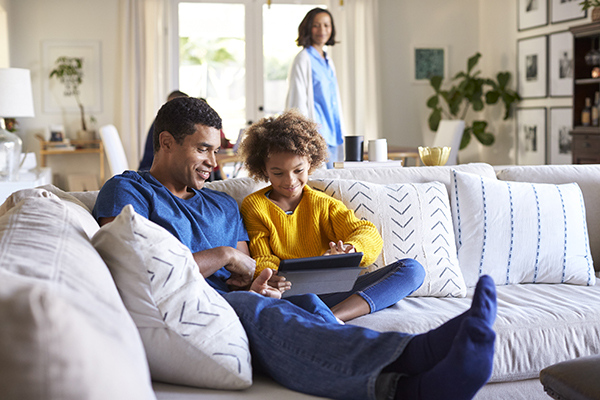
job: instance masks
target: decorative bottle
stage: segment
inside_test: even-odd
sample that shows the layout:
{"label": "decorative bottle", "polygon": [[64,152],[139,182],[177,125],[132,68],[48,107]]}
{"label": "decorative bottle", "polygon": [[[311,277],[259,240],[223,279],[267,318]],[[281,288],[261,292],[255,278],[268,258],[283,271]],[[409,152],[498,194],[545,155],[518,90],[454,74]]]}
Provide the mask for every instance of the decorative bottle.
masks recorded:
{"label": "decorative bottle", "polygon": [[583,126],[590,126],[591,114],[591,101],[589,97],[585,97],[585,106],[581,114],[581,122]]}
{"label": "decorative bottle", "polygon": [[600,106],[600,92],[595,92],[595,97],[594,104],[591,110],[591,120],[592,126],[598,126],[599,124],[599,111],[600,111],[598,107]]}

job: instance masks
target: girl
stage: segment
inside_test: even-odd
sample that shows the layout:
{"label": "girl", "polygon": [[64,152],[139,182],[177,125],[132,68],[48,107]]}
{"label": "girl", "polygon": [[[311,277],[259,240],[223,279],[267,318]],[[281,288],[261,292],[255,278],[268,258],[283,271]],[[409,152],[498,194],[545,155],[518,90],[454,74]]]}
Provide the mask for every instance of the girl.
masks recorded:
{"label": "girl", "polygon": [[[383,244],[381,236],[371,222],[359,219],[341,202],[306,185],[309,174],[327,158],[327,144],[317,129],[317,125],[295,110],[290,110],[278,117],[265,118],[250,127],[240,147],[240,153],[250,176],[257,180],[270,181],[271,185],[250,195],[243,200],[241,211],[250,239],[249,250],[256,263],[256,277],[267,267],[277,272],[280,259],[285,259],[354,252],[363,252],[362,267],[373,263],[381,251]],[[360,276],[351,292],[327,294],[319,296],[339,320],[346,321],[388,307],[418,289],[426,276],[423,268],[416,260],[404,259],[373,272]],[[285,291],[289,286],[284,277],[274,274],[269,281],[270,285]]]}

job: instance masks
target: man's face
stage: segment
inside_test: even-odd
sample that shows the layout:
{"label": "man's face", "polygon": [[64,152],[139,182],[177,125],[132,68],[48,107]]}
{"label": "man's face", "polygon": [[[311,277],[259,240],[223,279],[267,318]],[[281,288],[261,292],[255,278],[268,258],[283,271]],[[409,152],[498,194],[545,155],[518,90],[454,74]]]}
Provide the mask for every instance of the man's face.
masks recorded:
{"label": "man's face", "polygon": [[177,188],[183,186],[200,190],[216,165],[216,154],[220,148],[221,139],[219,130],[214,128],[205,126],[200,124],[196,124],[196,131],[191,135],[186,136],[182,144],[174,143],[171,160],[170,173]]}

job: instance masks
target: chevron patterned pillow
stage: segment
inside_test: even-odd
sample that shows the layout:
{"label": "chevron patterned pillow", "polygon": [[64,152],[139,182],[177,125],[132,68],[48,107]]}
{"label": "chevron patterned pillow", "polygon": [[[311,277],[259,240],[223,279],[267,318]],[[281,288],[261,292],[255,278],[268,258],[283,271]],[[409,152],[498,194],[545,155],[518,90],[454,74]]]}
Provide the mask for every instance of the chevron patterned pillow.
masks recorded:
{"label": "chevron patterned pillow", "polygon": [[360,181],[336,179],[315,179],[309,181],[309,186],[316,190],[322,191],[343,202],[359,218],[369,220],[377,227],[384,241],[383,251],[373,265],[369,267],[369,272],[404,258],[412,258],[420,262],[426,270],[426,276],[423,285],[410,296],[451,297],[466,297],[466,288],[462,274],[458,265],[452,220],[447,191],[445,185],[439,182],[420,183],[376,184]]}
{"label": "chevron patterned pillow", "polygon": [[137,326],[145,348],[153,380],[190,386],[224,389],[242,389],[252,385],[252,371],[247,337],[245,331],[233,309],[202,277],[189,249],[170,233],[158,225],[135,213],[132,205],[127,205],[113,222],[102,227],[91,240],[93,244],[108,266],[125,305]]}

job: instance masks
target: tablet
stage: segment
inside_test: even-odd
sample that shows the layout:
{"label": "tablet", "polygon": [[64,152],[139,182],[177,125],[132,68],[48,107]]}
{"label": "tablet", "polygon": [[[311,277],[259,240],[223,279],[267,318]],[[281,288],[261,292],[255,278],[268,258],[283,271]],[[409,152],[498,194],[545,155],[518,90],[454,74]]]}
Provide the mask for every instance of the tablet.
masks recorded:
{"label": "tablet", "polygon": [[308,293],[321,294],[350,291],[354,285],[363,268],[359,267],[362,259],[363,253],[358,251],[357,253],[350,253],[294,259],[280,260],[279,273],[292,283],[292,288],[283,293],[282,297]]}

